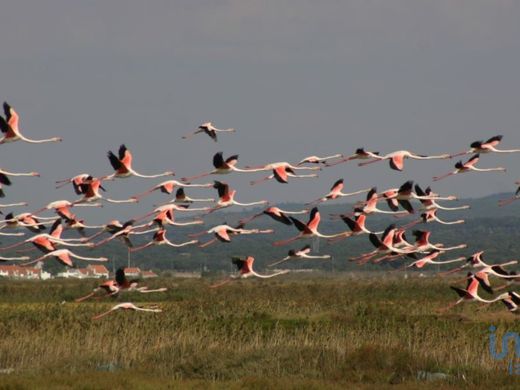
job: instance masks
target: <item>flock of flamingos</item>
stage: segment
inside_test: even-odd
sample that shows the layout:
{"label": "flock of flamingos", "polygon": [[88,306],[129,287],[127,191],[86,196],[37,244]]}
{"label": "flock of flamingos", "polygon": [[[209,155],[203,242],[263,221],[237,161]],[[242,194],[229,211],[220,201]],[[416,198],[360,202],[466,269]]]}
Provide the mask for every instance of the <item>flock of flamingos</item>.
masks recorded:
{"label": "flock of flamingos", "polygon": [[[385,155],[359,148],[350,157],[339,154],[324,157],[310,156],[296,163],[273,162],[258,166],[237,167],[238,154],[224,158],[222,151],[213,156],[213,170],[196,176],[164,181],[139,194],[120,200],[106,198],[102,194],[104,182],[134,176],[142,178],[155,178],[175,175],[171,171],[150,175],[139,174],[132,166],[132,154],[125,145],[121,145],[117,154],[109,150],[108,157],[113,173],[99,177],[84,173],[56,182],[57,188],[70,185],[79,198],[75,200],[57,200],[35,211],[16,214],[8,213],[0,224],[0,236],[24,236],[23,232],[6,233],[5,229],[28,228],[34,235],[17,243],[0,248],[2,252],[32,243],[43,254],[32,260],[28,256],[0,257],[1,261],[19,262],[23,265],[29,265],[49,259],[54,259],[69,267],[74,267],[73,259],[88,261],[107,262],[107,258],[82,256],[67,248],[81,247],[88,248],[99,247],[118,237],[133,253],[155,245],[165,245],[177,248],[194,244],[204,248],[219,241],[229,243],[234,237],[245,234],[272,234],[272,229],[246,229],[246,225],[254,219],[267,216],[282,224],[296,228],[298,234],[289,239],[273,242],[275,246],[287,245],[301,239],[320,237],[332,243],[357,235],[367,235],[375,249],[351,259],[359,264],[388,262],[407,257],[411,262],[404,267],[422,268],[429,264],[463,263],[458,267],[442,274],[447,274],[468,270],[466,288],[451,287],[460,298],[442,311],[461,303],[474,301],[486,304],[502,301],[510,312],[520,312],[520,295],[512,291],[505,292],[491,299],[482,298],[478,293],[479,286],[493,294],[490,277],[502,279],[506,282],[493,290],[504,289],[520,280],[520,275],[505,268],[517,261],[491,265],[484,262],[483,252],[478,252],[467,258],[463,256],[441,261],[440,257],[451,251],[466,248],[465,244],[449,247],[441,243],[430,243],[430,231],[412,230],[415,242],[406,241],[405,231],[420,223],[460,224],[463,220],[447,221],[438,217],[437,212],[464,209],[469,206],[447,207],[438,203],[457,199],[454,195],[442,196],[409,181],[398,187],[379,192],[374,187],[345,193],[343,179],[337,180],[323,197],[307,203],[308,209],[287,211],[271,205],[265,200],[243,203],[236,201],[237,191],[222,181],[198,184],[191,182],[212,175],[265,172],[265,177],[251,181],[251,186],[273,179],[283,184],[293,179],[317,177],[317,171],[356,160],[360,161],[359,166],[388,161],[391,169],[403,171],[406,159],[422,160],[449,159],[458,156],[470,156],[466,161],[458,161],[450,172],[434,177],[433,181],[469,172],[505,172],[503,167],[477,168],[481,155],[492,153],[517,153],[520,149],[510,150],[497,149],[503,136],[495,136],[485,141],[474,141],[468,149],[459,153],[427,156],[404,150],[392,152]],[[80,206],[100,207],[103,203],[134,203],[155,191],[176,195],[172,201],[156,208],[146,214],[123,223],[113,220],[101,226],[90,226],[70,210]],[[245,207],[266,205],[263,211],[239,222],[236,226],[222,224],[189,236],[191,240],[175,243],[167,239],[167,226],[203,225],[203,216],[234,205]],[[334,234],[324,234],[318,230],[321,217],[317,205],[337,198],[366,194],[366,199],[357,203],[350,213],[330,216],[334,220],[341,220],[349,227],[346,231]],[[128,280],[122,268],[116,271],[115,278],[102,284],[89,294],[75,301],[79,302],[92,298],[113,297],[124,291],[151,293],[165,291],[165,288],[153,289],[140,285],[139,280]],[[37,140],[26,138],[20,131],[18,113],[7,103],[3,103],[5,118],[0,116],[1,144],[19,141],[30,143],[61,142],[59,137]],[[400,227],[393,223],[381,232],[371,231],[366,224],[369,216],[378,213],[389,214],[398,217],[415,214],[413,202],[419,202],[420,218]],[[284,270],[266,275],[259,274],[253,269],[254,257],[231,258],[239,273],[211,286],[214,289],[237,279],[250,277],[269,278],[289,272]],[[328,259],[329,255],[313,255],[310,244],[301,248],[289,250],[286,257],[269,265],[271,267],[295,259]],[[182,138],[187,139],[204,132],[216,142],[218,133],[232,133],[235,129],[218,129],[208,122],[199,126],[197,130]],[[151,305],[139,306],[126,302],[114,306],[108,311],[92,317],[96,320],[118,309],[158,312],[162,309]],[[37,172],[15,173],[0,169],[0,197],[4,196],[4,189],[11,184],[10,176],[39,176]],[[216,189],[219,198],[192,198],[186,194],[186,188]],[[151,234],[151,241],[141,246],[133,246],[130,238],[134,235]],[[79,238],[61,238],[64,229],[76,229],[80,234]],[[175,213],[197,213],[195,219],[176,221]],[[520,186],[513,197],[500,201],[499,205],[504,206],[520,198]],[[28,205],[24,202],[0,205],[3,208]],[[53,211],[58,216],[46,217],[39,215],[47,211]],[[305,223],[292,215],[309,215]],[[88,236],[84,231],[97,228],[97,233]],[[212,237],[204,242],[198,241],[204,234]],[[377,206],[383,201],[389,207],[383,210]],[[205,207],[192,207],[194,203],[205,203]],[[45,224],[52,224],[47,234]],[[94,240],[104,234],[106,238]]]}

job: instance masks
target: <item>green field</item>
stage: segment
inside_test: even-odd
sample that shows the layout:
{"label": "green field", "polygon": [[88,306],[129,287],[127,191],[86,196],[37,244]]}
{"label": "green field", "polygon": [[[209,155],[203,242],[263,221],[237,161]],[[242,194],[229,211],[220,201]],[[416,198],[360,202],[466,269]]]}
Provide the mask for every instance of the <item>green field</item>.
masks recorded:
{"label": "green field", "polygon": [[[96,281],[60,281],[36,282],[0,281],[0,388],[158,388],[162,387],[179,388],[369,388],[382,387],[403,388],[516,387],[520,377],[508,375],[506,360],[494,361],[488,352],[490,324],[497,326],[499,335],[506,331],[520,331],[519,322],[499,304],[483,308],[473,304],[462,305],[445,314],[436,310],[455,300],[457,296],[447,288],[451,281],[435,277],[403,279],[399,273],[382,274],[347,274],[332,276],[291,275],[273,280],[248,280],[238,281],[218,289],[208,289],[214,279],[189,280],[155,279],[146,284],[152,287],[169,286],[168,293],[152,295],[132,293],[119,297],[116,301],[144,302],[150,300],[159,304],[164,313],[118,312],[94,322],[91,317],[109,308],[115,301],[99,301],[72,303],[73,299],[86,294],[96,285]],[[444,379],[428,380],[431,372],[447,374]]]}

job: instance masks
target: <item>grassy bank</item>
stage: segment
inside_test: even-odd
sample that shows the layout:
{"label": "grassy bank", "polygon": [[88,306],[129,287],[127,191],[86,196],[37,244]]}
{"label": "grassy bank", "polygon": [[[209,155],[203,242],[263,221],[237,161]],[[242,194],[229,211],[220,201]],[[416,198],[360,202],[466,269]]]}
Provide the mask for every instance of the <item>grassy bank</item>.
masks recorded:
{"label": "grassy bank", "polygon": [[[209,289],[210,280],[153,280],[148,285],[170,287],[168,293],[155,295],[129,294],[117,300],[138,302],[151,299],[164,309],[163,313],[118,312],[96,322],[90,317],[110,308],[112,301],[72,303],[72,299],[87,294],[96,283],[91,281],[0,282],[0,369],[13,369],[12,374],[0,374],[0,386],[29,387],[41,383],[66,388],[81,384],[87,387],[137,387],[167,385],[184,387],[215,386],[257,387],[293,385],[297,387],[398,385],[411,388],[420,384],[430,386],[515,386],[517,378],[506,373],[506,361],[493,361],[488,351],[489,325],[498,326],[498,333],[520,330],[515,318],[498,305],[478,311],[476,306],[468,304],[442,315],[435,310],[457,298],[447,288],[448,282],[438,278],[425,279],[328,277],[294,275],[283,279],[265,281],[249,280],[232,283],[219,289]],[[447,374],[446,379],[425,382],[422,372]]]}

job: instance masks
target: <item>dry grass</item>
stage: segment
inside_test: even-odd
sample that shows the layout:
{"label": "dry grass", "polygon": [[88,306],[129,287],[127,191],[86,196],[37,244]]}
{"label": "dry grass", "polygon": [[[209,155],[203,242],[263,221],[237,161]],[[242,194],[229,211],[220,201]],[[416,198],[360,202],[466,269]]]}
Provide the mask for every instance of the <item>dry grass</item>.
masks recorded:
{"label": "dry grass", "polygon": [[[501,331],[515,330],[514,318],[497,305],[476,313],[476,307],[467,305],[448,314],[437,314],[436,309],[456,298],[446,288],[447,282],[440,280],[412,279],[405,282],[395,279],[312,278],[308,276],[265,281],[242,281],[214,290],[207,288],[211,281],[201,280],[175,281],[175,285],[165,294],[152,296],[166,312],[162,313],[118,312],[99,321],[92,321],[90,317],[109,308],[113,302],[70,303],[72,299],[88,292],[95,284],[91,282],[1,282],[0,294],[0,368],[14,368],[14,374],[0,376],[0,387],[28,388],[37,381],[60,388],[71,388],[81,384],[86,388],[116,387],[156,388],[162,386],[201,388],[209,386],[230,388],[301,387],[314,388],[356,386],[360,388],[396,384],[407,388],[429,385],[439,388],[439,382],[417,382],[417,371],[444,372],[450,377],[440,383],[444,386],[513,386],[517,379],[506,374],[505,362],[493,362],[488,351],[488,328],[493,323]],[[151,296],[130,294],[118,300],[143,301]],[[173,285],[174,280],[163,279],[150,282],[153,286]]]}

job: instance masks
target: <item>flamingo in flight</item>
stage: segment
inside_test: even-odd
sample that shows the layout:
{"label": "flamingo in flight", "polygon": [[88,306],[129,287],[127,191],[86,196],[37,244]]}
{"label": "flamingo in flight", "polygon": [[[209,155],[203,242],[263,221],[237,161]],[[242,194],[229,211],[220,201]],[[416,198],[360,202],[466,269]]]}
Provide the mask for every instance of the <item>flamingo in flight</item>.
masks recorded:
{"label": "flamingo in flight", "polygon": [[211,171],[207,172],[194,176],[181,178],[181,181],[186,182],[190,182],[193,180],[215,174],[228,174],[232,172],[251,172],[251,170],[245,169],[241,169],[236,167],[238,160],[239,155],[233,155],[224,160],[223,156],[223,152],[217,152],[213,157],[213,165],[215,169]]}
{"label": "flamingo in flight", "polygon": [[487,304],[495,302],[504,299],[506,296],[503,294],[492,300],[488,300],[481,298],[478,294],[478,289],[479,285],[487,291],[492,293],[492,291],[482,278],[477,275],[470,273],[466,276],[468,277],[467,285],[466,289],[462,289],[454,286],[449,287],[458,294],[460,298],[456,301],[440,311],[446,311],[463,302],[470,302],[474,301],[481,302]]}
{"label": "flamingo in flight", "polygon": [[172,247],[176,247],[176,248],[185,246],[198,243],[198,240],[193,240],[178,244],[175,244],[169,241],[166,237],[166,229],[161,228],[154,233],[153,240],[141,246],[137,247],[130,248],[130,252],[138,251],[144,249],[153,245],[167,245]]}
{"label": "flamingo in flight", "polygon": [[503,137],[502,135],[497,135],[490,138],[486,141],[481,140],[471,143],[469,150],[461,152],[451,155],[451,157],[455,157],[470,154],[479,153],[477,154],[490,153],[492,152],[497,153],[515,153],[520,152],[520,149],[502,150],[496,149],[496,147],[502,141]]}
{"label": "flamingo in flight", "polygon": [[54,201],[39,209],[32,213],[32,215],[36,215],[41,213],[47,210],[54,210],[57,215],[62,218],[67,219],[75,219],[75,215],[69,209],[75,206],[79,206],[86,207],[84,206],[97,207],[101,207],[101,204],[81,204],[75,203],[65,200],[57,200],[59,201]]}
{"label": "flamingo in flight", "polygon": [[61,263],[69,267],[73,267],[72,258],[88,261],[105,262],[109,260],[105,257],[86,257],[78,255],[74,253],[67,249],[58,249],[51,252],[47,253],[32,261],[28,263],[23,264],[23,266],[27,266],[47,259],[54,256],[57,260]]}
{"label": "flamingo in flight", "polygon": [[253,276],[264,279],[270,278],[284,274],[288,273],[290,270],[285,270],[279,271],[269,275],[265,275],[259,274],[253,269],[254,257],[248,255],[245,259],[238,257],[232,257],[232,263],[238,268],[239,274],[237,275],[233,275],[228,279],[223,282],[210,286],[210,288],[214,288],[222,286],[234,280],[248,278]]}
{"label": "flamingo in flight", "polygon": [[54,137],[49,139],[45,139],[37,140],[27,138],[21,134],[19,127],[19,116],[15,110],[6,102],[4,102],[3,105],[5,117],[0,116],[0,130],[3,134],[3,136],[0,140],[0,144],[13,142],[18,141],[23,141],[29,143],[37,143],[35,144],[50,142],[61,142],[62,138],[58,137]]}
{"label": "flamingo in flight", "polygon": [[[516,191],[513,197],[506,199],[500,200],[497,204],[501,207],[508,205],[517,200],[520,199],[520,186],[519,186]],[[520,184],[520,182],[515,183],[518,184]]]}
{"label": "flamingo in flight", "polygon": [[519,294],[515,292],[510,291],[506,293],[501,295],[502,299],[501,300],[509,311],[516,314],[516,313],[520,312],[518,309],[520,305],[520,296]]}
{"label": "flamingo in flight", "polygon": [[186,135],[181,138],[186,139],[188,139],[197,134],[202,133],[204,132],[216,142],[217,142],[217,133],[220,132],[235,132],[234,128],[223,129],[219,129],[213,126],[212,122],[206,122],[202,124],[201,124],[195,132]]}
{"label": "flamingo in flight", "polygon": [[445,221],[438,218],[437,213],[437,209],[429,209],[423,212],[418,220],[410,222],[410,223],[404,226],[405,229],[409,229],[419,223],[427,223],[436,222],[445,225],[450,225],[461,224],[466,222],[462,219],[451,221]]}
{"label": "flamingo in flight", "polygon": [[377,194],[377,187],[373,187],[367,194],[366,201],[362,204],[357,206],[361,206],[361,210],[364,214],[369,215],[375,213],[388,214],[399,215],[408,214],[408,211],[389,211],[378,209],[377,206],[378,201],[382,198]]}
{"label": "flamingo in flight", "polygon": [[425,160],[438,159],[448,159],[452,157],[448,154],[444,154],[435,156],[431,156],[421,155],[405,150],[401,150],[390,153],[384,156],[378,156],[371,160],[367,162],[363,162],[358,164],[359,166],[363,166],[386,160],[389,160],[389,164],[392,169],[399,171],[403,171],[404,167],[404,163],[405,159]]}
{"label": "flamingo in flight", "polygon": [[245,224],[263,215],[267,215],[276,221],[282,223],[286,225],[292,225],[292,220],[287,216],[290,215],[307,214],[309,210],[306,209],[298,211],[289,211],[283,210],[275,206],[271,206],[261,212],[252,216],[244,220],[239,221]]}
{"label": "flamingo in flight", "polygon": [[392,211],[397,211],[400,204],[403,208],[410,213],[414,213],[413,207],[410,201],[413,199],[422,200],[455,200],[458,198],[454,196],[441,197],[435,194],[435,196],[431,194],[429,195],[420,195],[416,194],[413,190],[413,181],[406,181],[401,187],[397,188],[388,189],[382,193],[382,197],[386,200],[389,207]]}
{"label": "flamingo in flight", "polygon": [[415,252],[428,252],[432,250],[438,250],[447,251],[467,248],[467,244],[461,244],[450,247],[446,247],[442,244],[430,244],[429,240],[431,232],[427,231],[415,230],[412,232],[416,239],[415,246]]}
{"label": "flamingo in flight", "polygon": [[504,268],[504,267],[517,264],[518,262],[517,260],[513,260],[508,262],[497,264],[492,265],[488,264],[484,261],[484,251],[480,251],[475,253],[467,259],[466,263],[462,266],[443,273],[443,275],[446,275],[462,270],[467,267],[471,267],[478,270],[483,273],[488,274],[501,278],[507,279],[509,278],[514,279],[518,277],[517,273],[512,274],[508,273]]}
{"label": "flamingo in flight", "polygon": [[57,250],[57,245],[71,246],[73,247],[86,246],[91,247],[92,243],[74,243],[84,239],[62,239],[61,235],[63,231],[63,227],[61,223],[61,219],[57,219],[54,223],[49,232],[49,234],[43,233],[37,234],[30,238],[14,244],[5,247],[1,247],[0,250],[8,250],[13,249],[28,243],[32,243],[35,247],[45,253],[51,252]]}
{"label": "flamingo in flight", "polygon": [[155,222],[161,226],[165,222],[168,224],[173,225],[184,226],[203,223],[203,221],[199,220],[188,222],[174,222],[174,211],[188,212],[205,211],[211,210],[209,207],[195,208],[188,208],[188,206],[178,205],[171,203],[166,204],[156,208],[152,211],[142,216],[134,218],[135,221],[139,221],[149,217],[155,214],[156,215],[153,221],[145,226],[151,226]]}
{"label": "flamingo in flight", "polygon": [[391,224],[386,228],[381,237],[381,239],[377,237],[377,235],[373,233],[369,234],[369,240],[375,248],[375,250],[350,259],[352,261],[356,261],[360,265],[365,263],[369,261],[379,255],[383,256],[378,260],[381,261],[389,256],[408,254],[412,252],[410,250],[402,251],[399,249],[394,247],[394,237],[397,229],[395,224]]}
{"label": "flamingo in flight", "polygon": [[325,166],[330,167],[343,163],[353,160],[359,160],[376,159],[380,157],[378,152],[367,151],[366,152],[364,148],[360,148],[356,149],[355,153],[350,156],[341,159],[333,163],[326,163]]}
{"label": "flamingo in flight", "polygon": [[357,191],[349,193],[343,193],[342,191],[344,187],[344,179],[342,178],[335,182],[331,188],[329,193],[323,197],[315,200],[306,204],[309,205],[323,202],[336,199],[343,197],[348,197],[360,194],[369,192],[371,188]]}
{"label": "flamingo in flight", "polygon": [[212,198],[192,198],[187,195],[186,194],[184,189],[183,188],[179,188],[176,192],[175,197],[172,201],[172,203],[183,204],[181,205],[191,204],[197,202],[213,202],[216,200]]}
{"label": "flamingo in flight", "polygon": [[326,235],[319,232],[318,228],[321,218],[320,214],[317,207],[315,207],[311,210],[308,223],[305,224],[293,217],[289,217],[295,226],[300,232],[297,236],[289,239],[277,241],[273,243],[274,246],[278,246],[285,245],[299,239],[306,238],[314,237],[331,238],[337,237],[342,235],[343,233],[336,234],[332,235]]}
{"label": "flamingo in flight", "polygon": [[[93,247],[98,247],[107,243],[116,238],[121,238],[130,249],[133,245],[129,239],[129,235],[137,235],[146,234],[152,232],[154,232],[158,229],[152,229],[141,231],[135,231],[141,226],[133,226],[134,220],[129,220],[121,226],[112,225],[112,229],[115,230],[109,237],[96,243]],[[89,240],[93,239],[91,237]]]}
{"label": "flamingo in flight", "polygon": [[132,196],[132,198],[139,200],[145,196],[155,191],[159,190],[164,193],[171,195],[176,187],[180,187],[182,188],[186,187],[201,188],[210,188],[214,185],[210,183],[204,184],[188,184],[182,183],[176,180],[169,180],[158,184],[154,186],[148,190],[142,193]]}
{"label": "flamingo in flight", "polygon": [[441,261],[435,261],[438,257],[445,253],[444,251],[440,250],[433,250],[432,252],[406,266],[408,268],[414,267],[418,269],[422,268],[428,264],[441,265],[450,263],[459,262],[465,260],[465,257],[463,256],[449,260]]}
{"label": "flamingo in flight", "polygon": [[352,219],[346,215],[339,215],[345,224],[347,224],[350,230],[343,233],[335,238],[329,239],[329,242],[334,242],[348,237],[357,236],[363,234],[381,234],[384,232],[373,232],[367,229],[365,225],[367,215],[362,212],[362,209],[356,208],[355,210],[354,219]]}
{"label": "flamingo in flight", "polygon": [[287,184],[289,177],[298,178],[305,178],[318,177],[318,174],[297,174],[295,170],[322,170],[318,167],[302,167],[294,166],[287,162],[277,162],[275,163],[271,163],[263,166],[250,168],[251,167],[246,167],[251,172],[258,172],[263,171],[272,170],[272,174],[263,178],[250,182],[251,185],[255,185],[260,183],[266,181],[274,179],[280,183]]}
{"label": "flamingo in flight", "polygon": [[121,292],[126,291],[131,292],[148,293],[163,292],[167,291],[167,288],[150,289],[146,286],[139,287],[139,280],[135,279],[129,280],[126,276],[123,268],[117,268],[115,275],[115,279],[107,281],[97,287],[89,294],[83,297],[76,299],[75,302],[81,302],[96,295],[98,291],[103,291],[103,295],[96,298],[111,297],[115,297]]}
{"label": "flamingo in flight", "polygon": [[323,157],[319,157],[314,155],[313,156],[309,156],[301,160],[297,165],[298,166],[305,164],[324,164],[325,166],[329,166],[328,164],[328,160],[330,160],[338,158],[342,158],[345,157],[341,154],[336,154],[332,155]]}
{"label": "flamingo in flight", "polygon": [[0,204],[0,209],[2,208],[15,207],[22,206],[26,206],[29,204],[26,202],[15,202],[17,203],[5,204]]}
{"label": "flamingo in flight", "polygon": [[424,193],[425,194],[420,195],[413,191],[414,185],[413,187],[414,182],[410,180],[407,181],[398,188],[389,189],[383,192],[383,196],[387,199],[406,200],[416,199],[419,200],[457,200],[458,198],[452,195],[448,196],[441,196],[430,191],[428,194]]}
{"label": "flamingo in flight", "polygon": [[288,251],[288,255],[282,259],[273,263],[269,264],[268,267],[272,267],[280,264],[290,260],[303,259],[329,259],[332,257],[329,255],[310,255],[312,250],[310,245],[307,245],[300,249],[296,250],[292,249]]}
{"label": "flamingo in flight", "polygon": [[31,258],[27,256],[13,257],[8,257],[0,256],[0,261],[23,261],[28,260]]}
{"label": "flamingo in flight", "polygon": [[158,174],[152,175],[144,175],[137,172],[132,168],[132,155],[131,153],[123,143],[119,149],[117,157],[112,151],[108,151],[108,158],[115,172],[104,179],[111,180],[114,178],[124,178],[128,177],[133,176],[144,178],[154,178],[166,176],[171,176],[175,175],[173,171],[169,171]]}
{"label": "flamingo in flight", "polygon": [[81,186],[88,178],[92,177],[90,174],[86,173],[81,173],[70,178],[59,180],[55,182],[56,184],[56,189],[62,188],[64,186],[70,183],[73,185],[74,190],[77,195],[79,195],[83,194]]}
{"label": "flamingo in flight", "polygon": [[392,239],[387,241],[392,242],[392,248],[396,248],[405,251],[401,253],[394,252],[390,249],[383,251],[383,256],[378,258],[373,258],[372,261],[374,263],[378,263],[384,260],[394,260],[405,256],[416,259],[415,246],[411,244],[407,241],[405,233],[406,231],[402,228],[398,228],[393,231],[393,235]]}
{"label": "flamingo in flight", "polygon": [[422,205],[424,210],[436,209],[450,211],[467,209],[472,208],[468,205],[464,205],[455,207],[447,207],[439,205],[436,201],[436,199],[439,199],[437,194],[432,191],[430,187],[428,187],[423,191],[421,187],[417,183],[415,186],[415,192],[418,196],[418,200],[420,201]]}
{"label": "flamingo in flight", "polygon": [[163,312],[157,305],[149,305],[143,306],[145,305],[137,306],[130,302],[124,302],[126,303],[121,303],[114,306],[109,310],[96,316],[92,317],[93,321],[99,319],[115,311],[120,310],[142,311],[149,312]]}
{"label": "flamingo in flight", "polygon": [[15,173],[0,169],[0,197],[5,197],[5,194],[2,188],[2,185],[10,186],[12,183],[8,176],[39,176],[39,173],[35,172],[21,173]]}
{"label": "flamingo in flight", "polygon": [[438,181],[450,176],[467,172],[471,171],[480,172],[488,172],[495,171],[506,172],[506,169],[502,167],[490,168],[478,168],[474,166],[479,162],[480,154],[476,154],[463,164],[462,161],[458,161],[455,165],[456,170],[440,176],[433,177],[433,181]]}
{"label": "flamingo in flight", "polygon": [[174,215],[174,209],[166,209],[157,213],[155,217],[148,223],[143,226],[150,226],[157,225],[160,227],[163,227],[167,225],[178,226],[184,226],[204,224],[204,221],[200,219],[191,221],[181,222],[176,222]]}
{"label": "flamingo in flight", "polygon": [[232,227],[226,224],[221,224],[214,227],[206,231],[194,234],[189,234],[189,236],[195,238],[200,236],[204,234],[214,234],[215,238],[212,239],[198,246],[202,248],[206,247],[216,242],[217,240],[226,243],[231,243],[231,235],[238,235],[245,234],[243,235],[254,234],[268,234],[273,233],[272,229],[263,230],[255,229],[243,229],[244,224],[240,224],[236,227]]}
{"label": "flamingo in flight", "polygon": [[0,229],[6,228],[10,228],[25,227],[31,231],[35,233],[39,233],[44,230],[45,230],[45,226],[39,220],[50,220],[54,221],[58,218],[51,218],[37,217],[27,212],[26,213],[22,213],[15,216],[12,212],[6,215],[4,220],[0,226]]}
{"label": "flamingo in flight", "polygon": [[266,204],[270,203],[266,200],[262,200],[248,203],[241,203],[234,200],[234,196],[236,195],[236,190],[230,190],[228,184],[219,181],[215,181],[213,186],[217,191],[219,196],[219,200],[217,201],[217,205],[209,210],[208,213],[211,213],[215,211],[220,209],[229,207],[233,205],[242,206],[244,207],[258,205]]}
{"label": "flamingo in flight", "polygon": [[74,204],[78,205],[82,204],[85,205],[99,200],[103,200],[109,203],[119,204],[124,203],[136,203],[139,201],[137,199],[133,198],[122,200],[117,200],[106,198],[101,195],[100,190],[106,191],[104,187],[101,185],[103,178],[96,178],[89,176],[79,185],[83,196],[79,199],[74,202]]}

